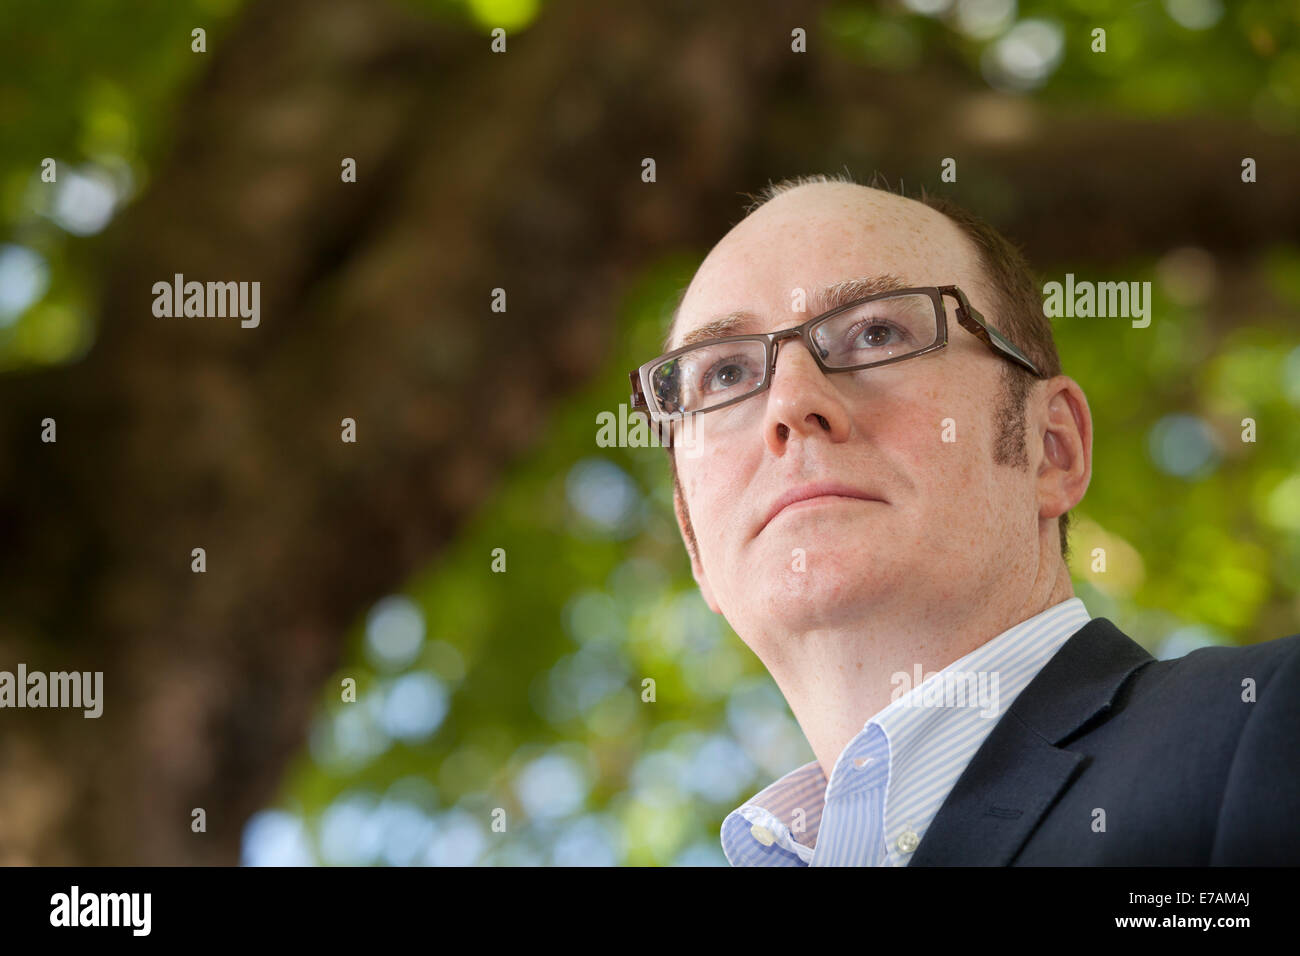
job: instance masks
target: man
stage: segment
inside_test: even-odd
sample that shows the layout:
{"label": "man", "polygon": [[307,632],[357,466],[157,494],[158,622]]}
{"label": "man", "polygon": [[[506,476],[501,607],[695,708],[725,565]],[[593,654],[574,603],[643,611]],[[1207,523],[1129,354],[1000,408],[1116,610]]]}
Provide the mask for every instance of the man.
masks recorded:
{"label": "man", "polygon": [[1073,590],[1067,565],[1066,518],[1092,480],[1092,422],[1084,392],[1062,371],[1033,277],[1014,247],[977,220],[946,202],[918,202],[842,180],[814,177],[780,183],[710,252],[685,292],[661,356],[632,373],[633,403],[670,428],[677,517],[700,591],[770,670],[817,758],[783,777],[725,817],[721,842],[732,865],[1179,865],[1300,863],[1300,635],[1247,648],[1205,648],[1176,661],[1158,661],[1104,618],[1091,619]]}

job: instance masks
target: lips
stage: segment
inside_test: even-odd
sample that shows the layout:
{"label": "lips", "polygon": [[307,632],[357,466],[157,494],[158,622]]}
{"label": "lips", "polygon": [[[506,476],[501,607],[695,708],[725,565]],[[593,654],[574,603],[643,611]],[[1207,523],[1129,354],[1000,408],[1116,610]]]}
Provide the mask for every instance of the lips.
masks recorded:
{"label": "lips", "polygon": [[833,496],[883,502],[883,498],[874,493],[855,488],[846,484],[831,482],[822,482],[797,487],[789,490],[776,499],[765,516],[760,531],[764,529],[778,513],[788,506],[804,500],[825,496]]}

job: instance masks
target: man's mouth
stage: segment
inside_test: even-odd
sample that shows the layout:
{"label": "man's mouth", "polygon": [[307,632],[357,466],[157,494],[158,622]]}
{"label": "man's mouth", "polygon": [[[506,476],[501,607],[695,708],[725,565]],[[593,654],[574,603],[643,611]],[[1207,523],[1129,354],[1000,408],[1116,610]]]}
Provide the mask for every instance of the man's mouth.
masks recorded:
{"label": "man's mouth", "polygon": [[794,487],[780,496],[772,503],[760,528],[760,533],[779,514],[791,507],[807,502],[828,503],[834,501],[854,500],[884,502],[883,498],[873,492],[860,489],[839,482],[822,482]]}

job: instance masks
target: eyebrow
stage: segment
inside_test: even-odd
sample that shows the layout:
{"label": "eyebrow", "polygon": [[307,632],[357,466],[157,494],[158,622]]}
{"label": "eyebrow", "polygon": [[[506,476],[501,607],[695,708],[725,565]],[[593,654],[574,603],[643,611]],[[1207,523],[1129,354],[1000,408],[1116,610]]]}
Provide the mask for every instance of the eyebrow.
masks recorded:
{"label": "eyebrow", "polygon": [[[867,296],[909,288],[909,284],[902,278],[892,273],[849,279],[814,289],[809,297],[816,316]],[[765,321],[762,317],[748,310],[740,309],[713,318],[686,334],[675,348],[682,348],[709,340],[742,334]]]}

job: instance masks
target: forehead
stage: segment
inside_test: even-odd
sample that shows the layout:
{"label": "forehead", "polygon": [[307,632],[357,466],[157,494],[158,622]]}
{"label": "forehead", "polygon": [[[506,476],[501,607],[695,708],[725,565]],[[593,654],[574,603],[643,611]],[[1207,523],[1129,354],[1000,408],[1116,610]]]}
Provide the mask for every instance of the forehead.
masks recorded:
{"label": "forehead", "polygon": [[[711,251],[695,274],[676,313],[668,350],[717,328],[742,328],[746,332],[770,331],[804,321],[813,314],[842,302],[846,288],[865,294],[901,287],[955,284],[969,290],[982,288],[973,247],[952,220],[923,204],[869,187],[838,183],[805,185],[772,199],[733,228]],[[807,312],[793,312],[796,289],[803,290]]]}

